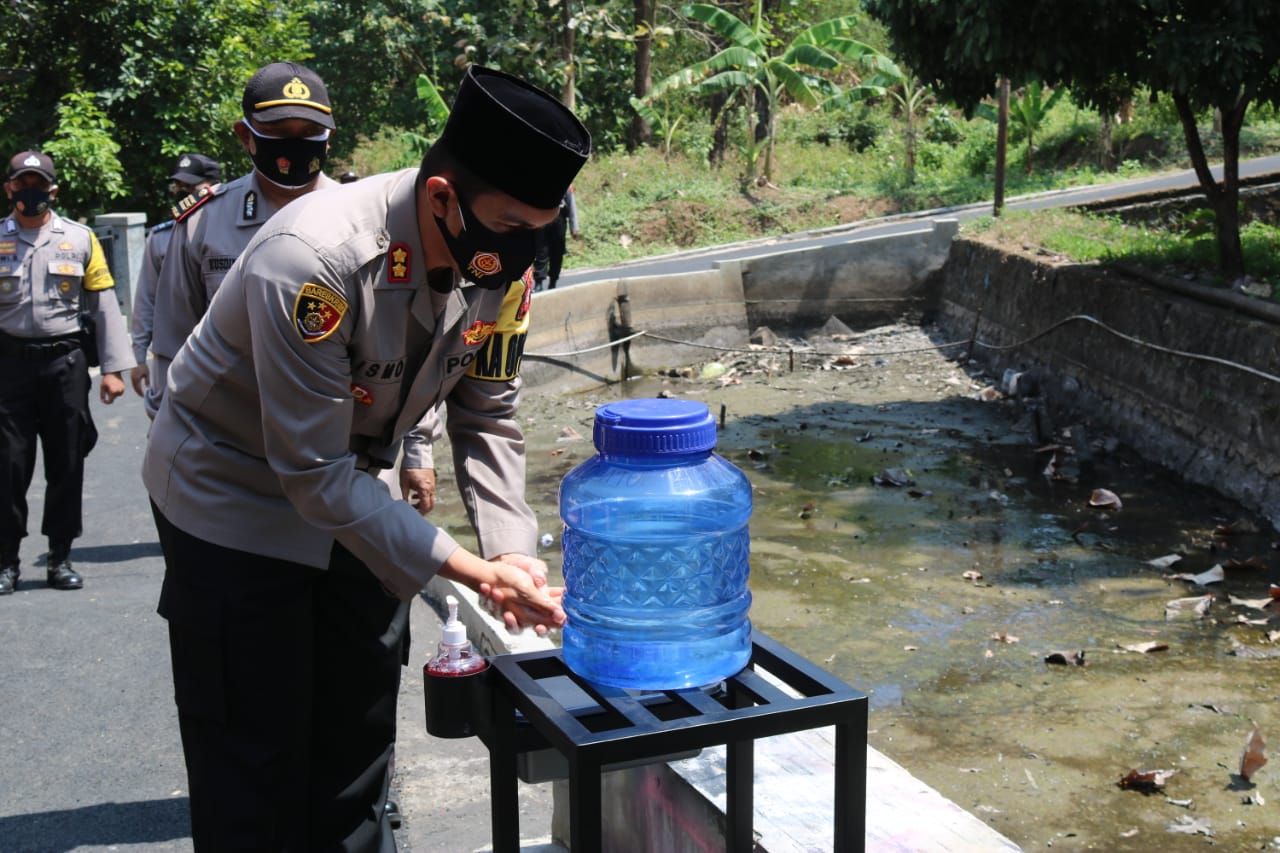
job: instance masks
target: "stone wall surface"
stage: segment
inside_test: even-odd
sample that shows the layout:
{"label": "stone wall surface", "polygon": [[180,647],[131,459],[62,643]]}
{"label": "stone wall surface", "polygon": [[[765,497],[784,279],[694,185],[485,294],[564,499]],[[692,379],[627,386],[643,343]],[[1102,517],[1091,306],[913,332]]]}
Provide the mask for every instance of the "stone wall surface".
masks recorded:
{"label": "stone wall surface", "polygon": [[[973,354],[995,377],[1010,369],[1031,374],[1052,406],[1111,433],[1149,459],[1215,489],[1280,524],[1280,326],[1267,305],[1249,312],[1195,298],[1193,286],[1181,283],[1176,292],[1153,280],[1086,265],[1060,264],[970,239],[957,240],[942,271],[938,323],[949,339],[977,337]],[[1108,331],[1105,327],[1163,350],[1140,344]],[[1205,356],[1194,359],[1168,350]]]}

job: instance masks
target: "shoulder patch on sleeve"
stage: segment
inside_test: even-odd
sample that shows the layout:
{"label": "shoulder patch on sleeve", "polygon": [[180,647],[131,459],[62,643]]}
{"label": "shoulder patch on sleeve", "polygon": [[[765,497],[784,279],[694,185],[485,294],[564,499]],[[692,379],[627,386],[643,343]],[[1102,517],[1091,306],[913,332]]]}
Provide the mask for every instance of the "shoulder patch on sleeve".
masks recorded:
{"label": "shoulder patch on sleeve", "polygon": [[490,324],[489,333],[478,350],[467,374],[478,379],[498,381],[511,381],[519,375],[522,357],[529,326],[529,310],[533,287],[531,275],[527,270],[525,276],[509,285],[496,323]]}
{"label": "shoulder patch on sleeve", "polygon": [[181,222],[197,209],[203,205],[217,194],[216,188],[210,187],[202,187],[201,189],[179,201],[171,210],[175,222]]}
{"label": "shoulder patch on sleeve", "polygon": [[348,308],[348,302],[329,288],[312,283],[304,283],[296,298],[293,313],[294,326],[304,342],[315,343],[325,339],[337,329]]}

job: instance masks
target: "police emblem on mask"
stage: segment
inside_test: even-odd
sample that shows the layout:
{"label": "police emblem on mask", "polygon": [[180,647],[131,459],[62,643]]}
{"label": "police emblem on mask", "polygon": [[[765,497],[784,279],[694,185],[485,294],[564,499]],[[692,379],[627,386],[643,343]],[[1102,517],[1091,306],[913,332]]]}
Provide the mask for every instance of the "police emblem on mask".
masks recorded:
{"label": "police emblem on mask", "polygon": [[329,288],[311,283],[305,283],[300,291],[295,301],[293,315],[294,325],[303,341],[310,343],[315,343],[325,339],[337,329],[348,308],[348,302]]}
{"label": "police emblem on mask", "polygon": [[291,167],[291,161],[284,157],[276,158],[276,165],[278,170],[282,173],[287,174]]}
{"label": "police emblem on mask", "polygon": [[475,254],[469,264],[469,270],[474,277],[485,277],[498,274],[502,269],[500,258],[496,253],[482,251]]}

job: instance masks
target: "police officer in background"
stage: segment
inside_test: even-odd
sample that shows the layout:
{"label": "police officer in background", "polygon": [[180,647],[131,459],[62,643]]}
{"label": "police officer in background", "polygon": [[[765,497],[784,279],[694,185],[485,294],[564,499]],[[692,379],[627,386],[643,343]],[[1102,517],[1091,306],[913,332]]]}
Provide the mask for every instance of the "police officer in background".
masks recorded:
{"label": "police officer in background", "polygon": [[[394,849],[384,812],[401,664],[405,661],[409,603],[435,574],[462,582],[496,603],[509,626],[560,626],[565,617],[536,552],[537,522],[525,498],[524,440],[517,418],[520,356],[529,321],[535,232],[559,216],[559,201],[590,153],[589,133],[558,100],[507,74],[474,66],[468,69],[443,132],[419,166],[295,200],[261,229],[227,277],[203,321],[172,363],[169,386],[150,433],[143,468],[167,564],[159,611],[168,620],[176,698],[188,772],[196,850],[273,849],[375,851]],[[480,547],[474,554],[389,492],[376,473],[393,464],[401,438],[443,400],[459,487]]]}
{"label": "police officer in background", "polygon": [[81,589],[83,581],[69,560],[72,541],[82,533],[81,502],[85,457],[97,439],[89,408],[90,379],[81,316],[89,314],[97,332],[93,362],[101,364],[100,400],[109,405],[125,390],[120,371],[133,364],[123,319],[101,246],[91,229],[54,214],[51,206],[58,192],[53,160],[39,151],[25,151],[11,158],[4,192],[12,204],[12,213],[0,223],[0,596],[13,593],[18,583],[20,542],[27,533],[27,491],[34,473],[37,437],[42,447],[46,487],[41,532],[48,537],[47,584],[59,590]]}
{"label": "police officer in background", "polygon": [[174,204],[171,210],[172,217],[156,225],[148,234],[144,252],[144,259],[135,292],[133,310],[130,320],[131,335],[136,365],[131,371],[130,379],[136,394],[143,396],[149,380],[147,356],[151,341],[157,281],[176,219],[221,180],[221,169],[216,160],[198,153],[184,153],[178,157],[171,175],[169,188]]}
{"label": "police officer in background", "polygon": [[280,62],[261,67],[249,81],[242,96],[242,118],[233,125],[234,132],[255,166],[251,172],[181,204],[157,285],[151,349],[155,357],[145,404],[149,415],[154,417],[165,389],[167,367],[204,314],[228,270],[258,229],[277,211],[299,197],[314,190],[338,185],[322,171],[328,155],[330,133],[336,128],[326,86],[314,71],[296,63]]}

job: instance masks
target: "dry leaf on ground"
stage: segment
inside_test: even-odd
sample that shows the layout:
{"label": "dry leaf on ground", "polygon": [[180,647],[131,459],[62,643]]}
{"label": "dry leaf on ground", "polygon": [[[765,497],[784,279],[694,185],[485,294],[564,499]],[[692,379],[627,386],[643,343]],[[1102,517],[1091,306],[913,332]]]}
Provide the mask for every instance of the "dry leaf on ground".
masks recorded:
{"label": "dry leaf on ground", "polygon": [[1267,763],[1267,759],[1265,755],[1265,742],[1256,724],[1247,737],[1241,759],[1239,774],[1245,781],[1250,781],[1253,774]]}
{"label": "dry leaf on ground", "polygon": [[1176,580],[1185,580],[1203,586],[1208,584],[1221,582],[1225,580],[1225,571],[1220,564],[1198,574],[1182,573],[1167,575],[1165,579]]}
{"label": "dry leaf on ground", "polygon": [[1125,650],[1144,654],[1154,652],[1165,651],[1169,648],[1167,644],[1152,641],[1142,643],[1123,645],[1120,647]]}
{"label": "dry leaf on ground", "polygon": [[1165,602],[1165,616],[1167,620],[1180,617],[1203,618],[1207,615],[1214,597],[1211,592],[1202,596],[1185,597]]}
{"label": "dry leaf on ground", "polygon": [[1135,790],[1149,794],[1163,789],[1168,779],[1178,771],[1172,769],[1166,770],[1144,770],[1133,769],[1117,783],[1120,788],[1127,790]]}
{"label": "dry leaf on ground", "polygon": [[1119,511],[1123,508],[1120,498],[1114,493],[1106,489],[1094,489],[1089,500],[1089,506],[1100,509],[1105,509]]}
{"label": "dry leaf on ground", "polygon": [[1158,568],[1167,568],[1173,564],[1181,560],[1182,556],[1178,554],[1172,554],[1146,561],[1148,565],[1151,565]]}

